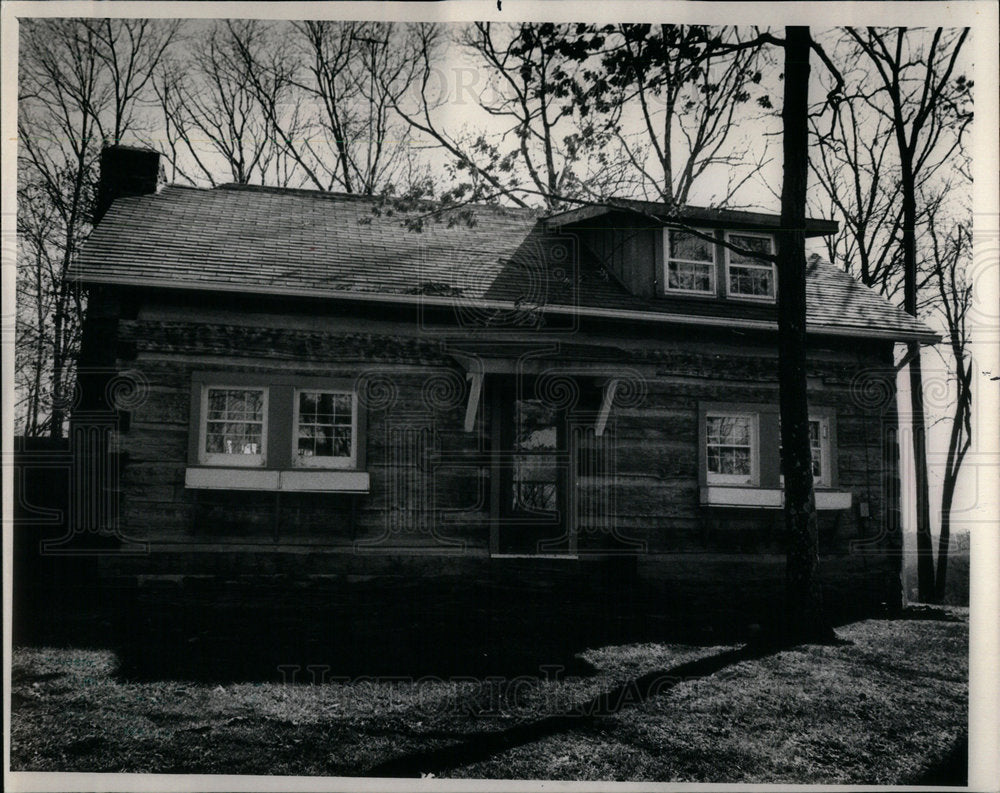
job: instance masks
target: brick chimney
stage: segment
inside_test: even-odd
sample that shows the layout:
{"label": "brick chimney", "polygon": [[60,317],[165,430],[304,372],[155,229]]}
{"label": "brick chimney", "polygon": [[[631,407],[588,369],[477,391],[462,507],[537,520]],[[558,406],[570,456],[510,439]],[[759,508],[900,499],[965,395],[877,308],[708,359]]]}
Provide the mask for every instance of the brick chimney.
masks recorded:
{"label": "brick chimney", "polygon": [[151,194],[156,192],[160,173],[160,154],[154,150],[120,145],[103,147],[100,163],[100,176],[93,219],[94,225],[98,224],[114,200],[121,197]]}

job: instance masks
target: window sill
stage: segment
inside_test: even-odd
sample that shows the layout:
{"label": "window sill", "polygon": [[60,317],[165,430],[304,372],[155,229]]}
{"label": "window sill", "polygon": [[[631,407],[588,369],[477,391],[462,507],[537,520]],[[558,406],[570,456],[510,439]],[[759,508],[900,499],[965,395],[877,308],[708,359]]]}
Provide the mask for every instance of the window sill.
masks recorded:
{"label": "window sill", "polygon": [[[700,488],[700,501],[701,505],[728,508],[782,509],[784,496],[783,490],[774,488],[734,487],[711,485]],[[815,493],[817,511],[827,511],[849,509],[852,504],[852,493],[817,489]]]}
{"label": "window sill", "polygon": [[240,490],[263,491],[368,493],[370,489],[370,475],[363,471],[331,470],[285,470],[281,471],[239,468],[188,467],[186,471],[185,486],[190,489]]}
{"label": "window sill", "polygon": [[492,559],[532,559],[555,560],[565,560],[574,561],[580,559],[576,553],[538,553],[534,554],[528,553],[513,553],[499,552],[490,554]]}
{"label": "window sill", "polygon": [[686,298],[717,299],[719,296],[717,290],[707,291],[702,291],[665,288],[659,296],[666,298],[681,297]]}
{"label": "window sill", "polygon": [[729,301],[759,304],[764,305],[777,305],[777,299],[773,296],[757,296],[731,293],[727,293],[725,297]]}

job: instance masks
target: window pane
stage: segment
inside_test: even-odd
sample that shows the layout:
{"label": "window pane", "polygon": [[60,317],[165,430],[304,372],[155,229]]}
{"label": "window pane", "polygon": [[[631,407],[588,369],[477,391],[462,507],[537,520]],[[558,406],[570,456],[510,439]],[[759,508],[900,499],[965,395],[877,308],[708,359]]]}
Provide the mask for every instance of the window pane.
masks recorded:
{"label": "window pane", "polygon": [[692,263],[670,261],[668,265],[668,288],[692,291],[712,292],[712,268],[715,266],[710,264],[704,265]]}
{"label": "window pane", "polygon": [[209,389],[207,396],[206,436],[205,451],[210,454],[245,455],[262,455],[264,390],[260,389]]}
{"label": "window pane", "polygon": [[208,419],[220,419],[225,417],[226,396],[224,391],[210,390],[208,397]]}
{"label": "window pane", "polygon": [[315,437],[315,455],[326,457],[334,456],[333,449],[332,428],[328,426],[321,426],[316,428]]}
{"label": "window pane", "polygon": [[743,266],[731,266],[729,271],[730,287],[730,292],[734,294],[754,296],[770,297],[774,296],[774,286],[773,271],[771,267]]}
{"label": "window pane", "polygon": [[[772,253],[771,239],[766,237],[754,236],[747,236],[735,234],[729,234],[728,239],[732,244],[749,251],[765,254]],[[731,264],[750,263],[760,263],[762,260],[749,256],[745,256],[735,251],[729,250],[729,260]]]}
{"label": "window pane", "polygon": [[330,393],[322,393],[318,395],[318,413],[325,417],[333,415],[334,410],[334,395]]}
{"label": "window pane", "polygon": [[317,412],[317,395],[310,392],[300,392],[299,397],[299,412],[300,420],[304,418],[314,418]]}
{"label": "window pane", "polygon": [[718,473],[721,469],[721,463],[720,450],[716,447],[709,447],[707,452],[708,468],[709,472]]}
{"label": "window pane", "polygon": [[707,469],[709,473],[727,476],[750,478],[752,474],[753,449],[752,442],[751,416],[706,416],[706,451]]}
{"label": "window pane", "polygon": [[350,394],[334,394],[334,405],[335,409],[338,414],[345,413],[349,416],[352,408],[352,398]]}
{"label": "window pane", "polygon": [[333,456],[344,457],[349,457],[351,454],[351,432],[350,427],[345,428],[337,427],[333,432],[332,436],[333,452]]}
{"label": "window pane", "polygon": [[719,450],[720,458],[720,470],[717,472],[728,475],[742,475],[749,476],[751,472],[750,461],[750,450],[747,448],[723,447]]}
{"label": "window pane", "polygon": [[515,407],[515,448],[525,450],[536,450],[555,449],[557,444],[556,409],[538,400],[517,400]]}
{"label": "window pane", "polygon": [[533,511],[555,511],[556,505],[556,486],[552,483],[526,482],[519,482],[516,486],[515,498],[516,502],[516,508]]}
{"label": "window pane", "polygon": [[299,456],[306,457],[314,456],[315,452],[315,438],[312,428],[304,429],[300,428],[299,432],[297,449]]}
{"label": "window pane", "polygon": [[722,444],[749,445],[750,439],[750,418],[746,416],[707,416],[708,439],[710,444]]}
{"label": "window pane", "polygon": [[691,260],[701,262],[714,262],[714,244],[689,233],[678,231],[670,231],[668,235],[670,244],[669,258]]}
{"label": "window pane", "polygon": [[557,479],[557,465],[555,456],[546,454],[536,454],[534,455],[518,455],[514,458],[513,481],[513,508],[534,511],[554,511],[556,507]]}
{"label": "window pane", "polygon": [[245,403],[247,407],[247,417],[262,421],[263,401],[263,391],[250,391],[248,392],[243,392]]}
{"label": "window pane", "polygon": [[746,447],[716,447],[708,449],[708,470],[712,473],[735,476],[751,476],[752,472],[751,463],[751,450]]}
{"label": "window pane", "polygon": [[297,432],[297,452],[299,457],[350,458],[352,454],[353,404],[353,395],[349,393],[337,392],[299,391],[299,412]]}

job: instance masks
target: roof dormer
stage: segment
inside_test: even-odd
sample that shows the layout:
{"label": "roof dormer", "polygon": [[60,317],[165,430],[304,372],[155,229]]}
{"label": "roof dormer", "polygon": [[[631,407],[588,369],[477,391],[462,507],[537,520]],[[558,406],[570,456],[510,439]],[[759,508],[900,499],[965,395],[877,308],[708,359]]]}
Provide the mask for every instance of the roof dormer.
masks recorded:
{"label": "roof dormer", "polygon": [[[780,217],[761,213],[693,207],[673,208],[665,204],[634,201],[616,201],[612,204],[583,207],[553,215],[546,220],[549,228],[576,235],[608,272],[636,297],[766,304],[776,303],[778,286],[776,266],[770,257],[777,251],[775,232],[779,229]],[[836,221],[808,220],[806,236],[819,236],[837,232]]]}

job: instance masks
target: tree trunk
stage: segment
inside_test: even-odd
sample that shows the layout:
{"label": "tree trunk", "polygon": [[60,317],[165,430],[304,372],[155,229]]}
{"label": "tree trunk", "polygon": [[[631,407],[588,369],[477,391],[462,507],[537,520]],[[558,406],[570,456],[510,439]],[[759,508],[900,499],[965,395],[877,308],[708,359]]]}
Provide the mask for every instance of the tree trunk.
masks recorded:
{"label": "tree trunk", "polygon": [[910,390],[912,438],[914,461],[917,563],[919,601],[932,603],[935,591],[933,545],[930,527],[930,515],[926,450],[926,430],[924,416],[922,381],[922,373],[919,350],[919,343],[908,344],[908,352],[914,356],[908,365]]}
{"label": "tree trunk", "polygon": [[949,441],[942,493],[940,520],[940,531],[934,594],[934,602],[943,603],[945,598],[950,534],[951,513],[958,477],[962,462],[971,440],[963,431],[969,420],[969,412],[971,408],[971,395],[968,391],[971,384],[971,369],[965,369],[962,362],[960,345],[955,345],[954,352],[957,358],[956,370],[958,374],[956,404]]}
{"label": "tree trunk", "polygon": [[947,568],[950,537],[950,525],[951,509],[953,501],[956,481],[954,476],[949,472],[946,476],[943,486],[941,508],[940,529],[934,597],[933,602],[940,604],[944,602],[947,576]]}
{"label": "tree trunk", "polygon": [[[921,602],[933,601],[935,590],[934,575],[933,545],[930,527],[930,514],[926,446],[926,430],[924,410],[920,348],[919,342],[912,342],[907,345],[910,394],[912,439],[914,463],[918,596]],[[901,152],[901,163],[903,194],[903,224],[902,233],[904,268],[904,309],[912,316],[917,316],[917,268],[915,227],[916,221],[915,183],[908,151]]]}
{"label": "tree trunk", "polygon": [[35,315],[37,326],[37,335],[35,349],[34,369],[32,379],[32,392],[30,396],[27,424],[26,435],[31,436],[37,436],[38,432],[42,382],[42,373],[45,366],[45,336],[44,332],[45,316],[43,284],[43,269],[40,261],[36,259],[35,268]]}
{"label": "tree trunk", "polygon": [[61,347],[63,320],[62,308],[57,305],[53,321],[53,363],[51,397],[52,408],[51,412],[50,437],[54,439],[62,438],[62,433],[64,420],[63,367],[64,360]]}
{"label": "tree trunk", "polygon": [[778,254],[778,300],[780,408],[784,474],[784,511],[787,547],[785,629],[787,639],[793,641],[830,641],[835,636],[824,615],[818,567],[818,533],[808,423],[806,360],[805,225],[808,161],[808,99],[810,36],[808,27],[787,27],[786,31],[783,121],[783,180],[781,198],[781,229]]}

